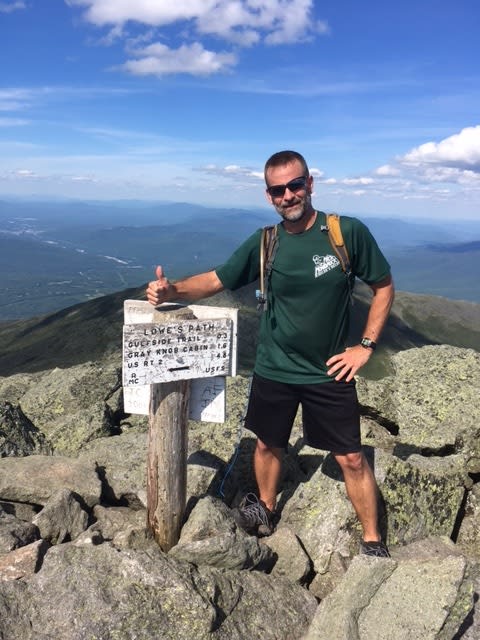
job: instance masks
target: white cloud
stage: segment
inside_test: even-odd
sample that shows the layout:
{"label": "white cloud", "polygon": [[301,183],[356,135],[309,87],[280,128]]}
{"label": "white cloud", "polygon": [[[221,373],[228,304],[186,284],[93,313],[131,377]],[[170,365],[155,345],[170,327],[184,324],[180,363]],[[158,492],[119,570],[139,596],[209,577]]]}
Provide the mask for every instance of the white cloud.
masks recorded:
{"label": "white cloud", "polygon": [[400,170],[392,165],[387,164],[379,167],[374,171],[375,174],[379,176],[397,176],[400,174]]}
{"label": "white cloud", "polygon": [[19,169],[15,171],[14,170],[13,175],[20,178],[29,178],[36,177],[36,173],[32,171],[27,169]]}
{"label": "white cloud", "polygon": [[16,1],[12,3],[0,2],[0,13],[10,13],[17,10],[26,9],[26,3],[22,1]]}
{"label": "white cloud", "polygon": [[[169,38],[169,46],[158,44],[152,46],[165,48],[159,53],[150,55],[146,53],[141,54],[139,59],[129,60],[119,67],[132,73],[146,75],[163,75],[167,73],[187,73],[195,75],[202,75],[221,72],[236,63],[236,57],[232,53],[209,51],[200,42],[203,36],[212,36],[238,47],[250,47],[263,42],[269,45],[280,45],[312,39],[317,35],[329,33],[329,25],[324,21],[315,21],[312,16],[314,5],[313,0],[177,0],[173,2],[150,0],[64,0],[68,6],[81,8],[86,21],[98,27],[109,27],[109,31],[99,42],[107,46],[122,37],[126,39],[127,51],[129,46],[126,25],[132,23],[148,30],[149,40],[153,39],[151,29],[157,30],[157,37]],[[201,58],[196,65],[190,52],[195,53],[195,47],[201,47]],[[167,28],[173,26],[175,30],[166,32]],[[177,42],[171,43],[175,37]]]}
{"label": "white cloud", "polygon": [[[395,162],[378,167],[372,173],[375,177],[373,191],[379,188],[379,194],[384,198],[400,198],[404,200],[429,200],[436,202],[465,198],[467,194],[480,193],[480,126],[463,128],[459,133],[448,137],[438,142],[427,142],[414,148],[406,154],[397,158]],[[353,185],[356,179],[347,179],[341,183]]]}
{"label": "white cloud", "polygon": [[348,186],[355,186],[359,185],[363,186],[370,185],[374,183],[374,179],[373,179],[369,177],[361,177],[359,178],[346,178],[341,181],[344,184]]}
{"label": "white cloud", "polygon": [[437,143],[433,142],[428,142],[413,149],[400,160],[404,163],[418,166],[435,164],[460,169],[470,169],[480,173],[480,125],[465,128],[459,133],[451,136]]}
{"label": "white cloud", "polygon": [[86,7],[85,18],[90,22],[98,26],[113,24],[122,24],[131,21],[157,26],[162,26],[185,20],[190,20],[210,11],[217,5],[216,0],[175,0],[177,1],[139,0],[134,1],[128,0],[66,0],[66,5]]}
{"label": "white cloud", "polygon": [[219,175],[226,177],[243,177],[259,179],[263,180],[263,172],[252,170],[251,168],[233,164],[220,167],[214,164],[209,164],[195,170],[210,174]]}
{"label": "white cloud", "polygon": [[195,75],[208,75],[227,70],[236,63],[236,55],[228,53],[217,53],[204,49],[200,43],[194,43],[190,45],[183,45],[177,49],[171,49],[162,43],[154,43],[134,52],[137,57],[124,63],[121,67],[130,73],[136,75],[150,75],[161,76],[169,74],[184,73]]}

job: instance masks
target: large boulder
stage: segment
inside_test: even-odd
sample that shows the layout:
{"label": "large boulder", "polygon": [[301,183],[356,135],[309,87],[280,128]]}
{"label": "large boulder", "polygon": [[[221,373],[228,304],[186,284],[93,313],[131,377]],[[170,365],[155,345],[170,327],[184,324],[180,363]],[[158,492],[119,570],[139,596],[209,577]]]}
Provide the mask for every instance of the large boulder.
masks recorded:
{"label": "large boulder", "polygon": [[87,547],[60,545],[47,552],[41,571],[22,583],[0,583],[0,635],[5,638],[73,640],[96,638],[136,638],[140,640],[152,640],[156,638],[191,640],[243,640],[247,638],[268,640],[299,637],[307,629],[317,607],[316,599],[302,588],[284,579],[271,577],[262,573],[245,571],[219,571],[211,568],[197,569],[192,565],[173,560],[159,551],[119,551],[109,544]]}
{"label": "large boulder", "polygon": [[94,464],[90,464],[70,458],[58,456],[42,456],[34,455],[22,458],[6,458],[0,459],[0,499],[8,501],[28,503],[38,505],[45,505],[53,495],[59,490],[67,488],[79,496],[85,505],[91,507],[100,502],[101,490],[101,483],[96,471]]}
{"label": "large boulder", "polygon": [[399,453],[412,452],[442,455],[446,453],[461,452],[464,457],[467,471],[476,473],[480,472],[480,425],[473,407],[477,406],[480,383],[480,353],[470,349],[463,349],[445,345],[411,349],[395,354],[392,359],[395,371],[393,375],[378,381],[359,379],[357,387],[362,410],[395,433]]}
{"label": "large boulder", "polygon": [[116,412],[119,408],[120,371],[113,365],[94,363],[87,363],[67,369],[58,368],[38,374],[13,376],[9,379],[2,379],[0,385],[0,400],[8,401],[19,405],[25,415],[37,429],[44,434],[57,453],[65,455],[73,455],[80,450],[85,443],[93,439],[118,432]]}
{"label": "large boulder", "polygon": [[271,568],[274,563],[274,554],[268,546],[261,544],[256,537],[248,535],[236,526],[232,513],[224,503],[217,499],[206,497],[198,501],[189,518],[182,530],[180,540],[170,551],[169,556],[199,565],[205,565],[227,569],[250,569],[259,567],[265,570]]}
{"label": "large boulder", "polygon": [[424,640],[452,640],[473,605],[473,585],[469,575],[467,562],[450,541],[445,539],[429,539],[408,546],[398,551],[391,560],[370,558],[359,556],[354,558],[340,584],[320,604],[308,631],[301,640],[317,640],[325,637],[324,633],[327,628],[329,640],[409,640],[418,638]]}

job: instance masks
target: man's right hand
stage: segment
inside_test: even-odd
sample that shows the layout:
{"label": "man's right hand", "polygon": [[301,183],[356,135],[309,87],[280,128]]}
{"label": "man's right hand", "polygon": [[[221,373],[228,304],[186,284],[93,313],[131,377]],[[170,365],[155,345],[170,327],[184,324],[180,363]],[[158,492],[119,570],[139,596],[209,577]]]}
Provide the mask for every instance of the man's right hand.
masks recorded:
{"label": "man's right hand", "polygon": [[164,274],[162,266],[157,266],[156,273],[157,280],[150,282],[146,290],[146,295],[149,303],[155,306],[157,306],[164,302],[169,301],[172,291],[172,286]]}

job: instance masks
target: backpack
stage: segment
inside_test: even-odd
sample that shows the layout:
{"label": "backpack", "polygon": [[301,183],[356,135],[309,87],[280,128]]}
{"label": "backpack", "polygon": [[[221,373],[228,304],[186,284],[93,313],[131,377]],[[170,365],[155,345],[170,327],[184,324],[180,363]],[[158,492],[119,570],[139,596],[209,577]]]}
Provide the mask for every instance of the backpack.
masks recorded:
{"label": "backpack", "polygon": [[[268,285],[276,252],[278,247],[278,225],[269,225],[262,229],[260,245],[260,267],[259,284],[260,288],[256,292],[256,297],[258,301],[257,310],[266,310]],[[340,216],[334,213],[326,214],[326,225],[321,225],[321,231],[328,233],[328,237],[332,247],[348,280],[350,298],[352,303],[353,280],[350,260],[347,249],[344,242],[340,224]]]}

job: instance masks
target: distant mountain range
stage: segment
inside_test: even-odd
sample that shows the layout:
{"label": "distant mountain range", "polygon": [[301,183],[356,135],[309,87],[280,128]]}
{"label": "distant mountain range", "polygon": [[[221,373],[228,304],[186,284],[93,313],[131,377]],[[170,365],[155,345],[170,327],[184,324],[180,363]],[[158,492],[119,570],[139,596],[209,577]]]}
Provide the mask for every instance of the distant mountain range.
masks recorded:
{"label": "distant mountain range", "polygon": [[[0,201],[0,322],[46,314],[92,298],[139,285],[152,279],[155,265],[162,263],[169,277],[176,278],[215,267],[226,259],[242,240],[257,228],[277,220],[272,210],[213,209],[185,203],[150,203],[10,202]],[[477,275],[480,256],[480,223],[457,221],[451,225],[375,217],[363,219],[374,234],[392,266],[397,289],[480,303],[480,288]]]}
{"label": "distant mountain range", "polygon": [[[123,303],[125,299],[145,299],[145,288],[140,287],[109,294],[41,317],[0,324],[0,371],[2,376],[46,370],[57,367],[64,368],[90,361],[112,360],[121,366]],[[428,344],[447,344],[480,350],[480,305],[471,303],[399,292],[376,354],[362,371],[368,377],[380,378],[391,371],[390,356],[398,351]],[[251,285],[236,292],[225,291],[205,301],[204,304],[239,308],[239,360],[241,372],[248,373],[253,365],[259,319],[254,292],[255,287]],[[366,317],[370,293],[368,287],[360,283],[356,288],[350,339],[352,345],[359,341]]]}

